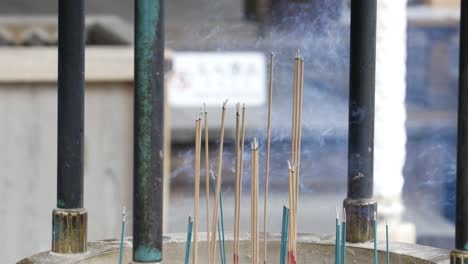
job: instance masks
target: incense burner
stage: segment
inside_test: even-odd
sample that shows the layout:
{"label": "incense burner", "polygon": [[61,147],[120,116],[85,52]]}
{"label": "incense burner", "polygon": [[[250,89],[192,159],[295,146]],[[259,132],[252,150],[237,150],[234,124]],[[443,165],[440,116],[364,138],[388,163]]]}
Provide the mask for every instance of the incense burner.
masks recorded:
{"label": "incense burner", "polygon": [[[120,240],[104,240],[88,243],[88,252],[84,254],[64,255],[44,252],[22,260],[17,264],[72,264],[76,263],[85,264],[95,264],[118,263]],[[330,235],[298,234],[298,264],[313,263],[334,263],[334,236]],[[390,243],[390,263],[450,263],[450,252],[446,250],[413,244],[397,243]],[[164,251],[163,262],[173,264],[184,263],[186,233],[176,233],[164,236]],[[347,243],[347,263],[357,263],[362,264],[373,263],[373,243],[361,243],[357,244]],[[280,234],[271,233],[269,236],[268,259],[271,263],[279,263]],[[241,234],[239,263],[251,263],[250,244],[250,234]],[[204,263],[207,255],[206,240],[206,233],[200,233],[199,256],[200,263]],[[130,263],[132,255],[132,239],[127,237],[124,244],[124,263]],[[226,233],[226,251],[228,264],[232,262],[232,234]],[[383,240],[379,245],[379,263],[385,263],[385,245]]]}

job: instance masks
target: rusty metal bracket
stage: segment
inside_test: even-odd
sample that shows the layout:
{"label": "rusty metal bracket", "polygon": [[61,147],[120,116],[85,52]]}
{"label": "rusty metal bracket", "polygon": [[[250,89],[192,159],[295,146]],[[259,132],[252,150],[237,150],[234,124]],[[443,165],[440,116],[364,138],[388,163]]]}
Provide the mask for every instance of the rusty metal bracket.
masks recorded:
{"label": "rusty metal bracket", "polygon": [[468,251],[457,250],[453,250],[450,255],[450,263],[453,264],[459,264],[468,263]]}
{"label": "rusty metal bracket", "polygon": [[52,252],[63,254],[70,254],[85,253],[87,249],[87,210],[80,208],[78,209],[54,209],[52,215]]}
{"label": "rusty metal bracket", "polygon": [[344,199],[343,205],[346,211],[346,223],[347,221],[346,239],[348,242],[355,243],[369,242],[374,240],[374,214],[377,210],[377,202],[372,199]]}

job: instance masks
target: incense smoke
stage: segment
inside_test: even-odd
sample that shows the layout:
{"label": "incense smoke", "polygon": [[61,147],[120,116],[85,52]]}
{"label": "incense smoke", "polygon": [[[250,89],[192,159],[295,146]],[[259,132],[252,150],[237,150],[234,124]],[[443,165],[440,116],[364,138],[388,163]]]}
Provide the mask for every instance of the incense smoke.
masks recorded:
{"label": "incense smoke", "polygon": [[[300,49],[302,55],[305,59],[305,78],[303,115],[301,192],[322,191],[342,192],[344,199],[347,179],[347,126],[349,55],[349,10],[345,7],[338,12],[340,5],[332,1],[317,1],[321,4],[303,3],[299,6],[289,5],[285,13],[294,13],[294,15],[284,17],[261,35],[255,24],[248,26],[225,21],[239,21],[240,11],[236,1],[221,1],[208,0],[211,15],[204,24],[189,25],[181,31],[192,36],[194,42],[179,44],[168,35],[168,45],[177,44],[181,50],[212,50],[220,52],[237,50],[260,51],[268,54],[272,49],[276,55],[272,123],[272,138],[270,187],[286,190],[287,178],[286,161],[290,156],[290,146],[292,95],[293,59],[296,49]],[[455,143],[455,119],[433,116],[429,113],[423,127],[417,126],[420,119],[408,114],[407,126],[408,131],[407,158],[404,170],[405,180],[404,195],[410,203],[416,203],[432,210],[445,210],[447,216],[451,216],[454,207]],[[449,88],[442,98],[437,90],[432,96],[427,84],[432,72],[429,52],[432,39],[427,29],[419,29],[408,25],[407,100],[408,113],[421,110],[454,112],[456,107],[456,89]],[[264,189],[264,178],[266,130],[266,104],[264,116],[259,122],[264,122],[263,128],[250,134],[246,139],[244,170],[244,191],[250,182],[250,152],[249,143],[253,135],[260,139],[260,183]],[[193,146],[180,147],[179,157],[185,161],[173,167],[172,176],[177,183],[193,184]],[[457,63],[458,44],[448,37],[448,65],[433,72],[448,72],[439,86],[453,87],[457,79]],[[224,187],[233,186],[234,150],[232,140],[226,139],[223,168]],[[210,165],[216,166],[218,144],[212,144]],[[444,123],[444,129],[437,129],[439,121]],[[310,14],[310,9],[317,9],[316,16]],[[230,7],[233,12],[226,13],[226,6]]]}

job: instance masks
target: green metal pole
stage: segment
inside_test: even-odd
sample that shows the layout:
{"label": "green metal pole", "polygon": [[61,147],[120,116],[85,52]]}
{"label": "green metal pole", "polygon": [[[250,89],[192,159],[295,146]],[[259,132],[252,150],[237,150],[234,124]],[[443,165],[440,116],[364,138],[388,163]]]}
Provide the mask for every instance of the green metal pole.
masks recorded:
{"label": "green metal pole", "polygon": [[164,45],[163,22],[163,0],[135,0],[135,73],[134,102],[134,190],[133,205],[134,209],[133,224],[133,261],[137,263],[162,262],[163,191],[163,159],[164,151],[163,147],[164,87]]}

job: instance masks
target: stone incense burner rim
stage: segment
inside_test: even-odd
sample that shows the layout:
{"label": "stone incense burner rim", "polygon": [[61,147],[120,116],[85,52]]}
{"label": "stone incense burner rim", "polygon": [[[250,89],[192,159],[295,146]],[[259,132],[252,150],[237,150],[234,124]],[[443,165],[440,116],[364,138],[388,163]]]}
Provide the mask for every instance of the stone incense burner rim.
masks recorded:
{"label": "stone incense burner rim", "polygon": [[[88,243],[88,252],[84,254],[70,255],[60,255],[51,253],[48,251],[37,254],[22,260],[17,264],[51,264],[60,263],[64,264],[83,263],[88,263],[83,261],[88,260],[102,255],[118,253],[120,242],[118,239],[107,239]],[[391,255],[396,254],[402,256],[407,256],[422,261],[422,263],[450,263],[449,258],[450,251],[442,249],[419,245],[395,242],[390,242]],[[302,246],[311,244],[334,247],[334,236],[330,235],[298,234],[299,252]],[[165,246],[170,246],[179,244],[185,248],[186,233],[172,233],[164,236],[164,242]],[[373,247],[373,243],[364,243],[354,244],[348,243],[346,248],[353,250],[363,249],[364,250],[371,250]],[[275,243],[279,243],[280,233],[269,233],[269,241]],[[250,240],[250,233],[242,233],[240,240],[246,245]],[[124,245],[127,250],[132,247],[132,237],[126,237]],[[206,241],[206,233],[200,232],[199,241],[204,244]],[[379,241],[379,251],[385,251],[385,241]],[[226,233],[226,240],[229,244],[232,240],[232,233]],[[261,235],[260,239],[264,239]]]}

